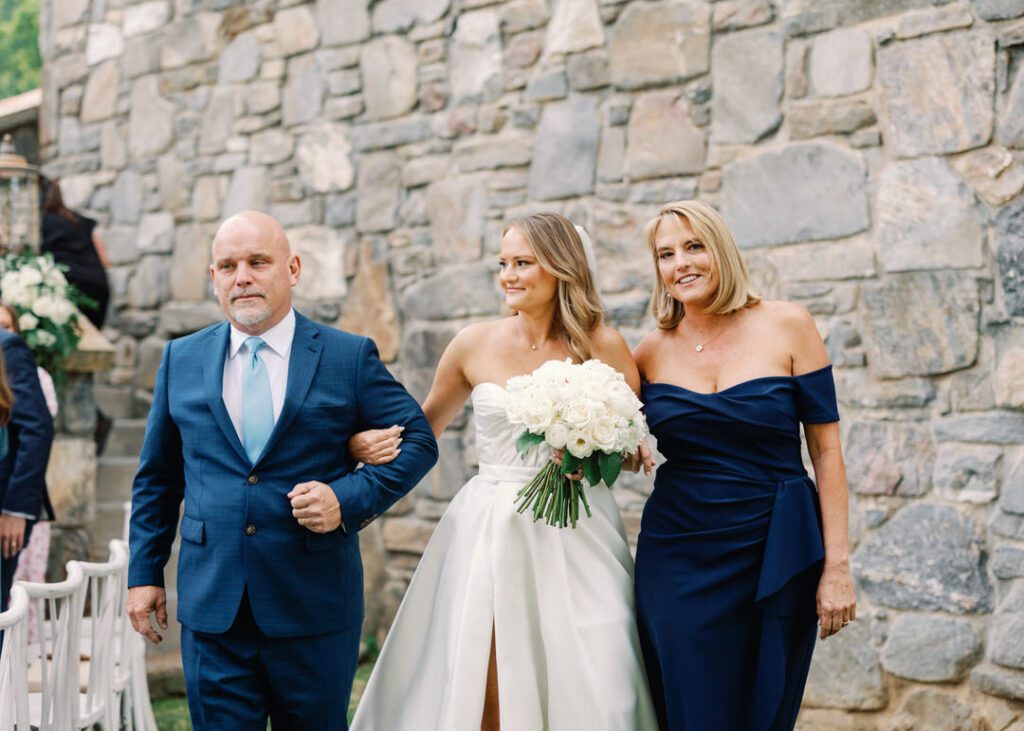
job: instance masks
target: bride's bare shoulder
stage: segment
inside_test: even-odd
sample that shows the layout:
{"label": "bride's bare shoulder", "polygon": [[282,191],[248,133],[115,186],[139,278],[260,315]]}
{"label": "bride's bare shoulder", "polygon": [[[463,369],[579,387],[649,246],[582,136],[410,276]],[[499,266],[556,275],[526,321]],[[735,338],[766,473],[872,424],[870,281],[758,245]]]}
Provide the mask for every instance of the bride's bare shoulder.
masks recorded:
{"label": "bride's bare shoulder", "polygon": [[492,343],[497,339],[501,339],[507,330],[509,317],[500,319],[477,322],[465,326],[456,333],[448,347],[457,351],[475,351]]}

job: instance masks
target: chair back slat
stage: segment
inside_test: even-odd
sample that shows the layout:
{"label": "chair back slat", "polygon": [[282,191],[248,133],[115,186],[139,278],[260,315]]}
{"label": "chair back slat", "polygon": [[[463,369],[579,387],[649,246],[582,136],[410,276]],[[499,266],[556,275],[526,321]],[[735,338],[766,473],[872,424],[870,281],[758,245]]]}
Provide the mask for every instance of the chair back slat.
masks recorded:
{"label": "chair back slat", "polygon": [[0,615],[0,631],[4,638],[2,650],[0,654],[0,731],[30,731],[28,679],[28,611],[30,603],[29,596],[23,587],[15,586],[11,591],[8,610]]}

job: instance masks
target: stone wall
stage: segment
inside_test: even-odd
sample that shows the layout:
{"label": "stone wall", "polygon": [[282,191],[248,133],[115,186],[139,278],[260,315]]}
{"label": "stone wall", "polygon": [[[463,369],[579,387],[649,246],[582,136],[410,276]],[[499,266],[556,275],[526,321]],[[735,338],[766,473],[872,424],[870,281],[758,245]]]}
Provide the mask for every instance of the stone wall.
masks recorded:
{"label": "stone wall", "polygon": [[[47,173],[62,177],[68,202],[97,216],[113,262],[114,310],[109,333],[118,350],[111,385],[145,396],[165,341],[220,319],[207,284],[208,245],[219,219],[243,208],[263,208],[282,221],[306,264],[298,306],[316,319],[372,336],[398,376],[422,399],[442,348],[462,324],[502,312],[493,284],[494,256],[504,221],[527,212],[556,209],[588,227],[598,247],[601,285],[611,319],[634,342],[653,325],[647,310],[652,263],[638,232],[660,202],[696,196],[722,207],[764,295],[800,301],[815,315],[836,368],[851,489],[854,566],[860,589],[860,620],[818,649],[801,722],[806,729],[1024,729],[1024,100],[1024,0],[938,0],[277,0],[43,0],[44,92],[42,142]],[[441,465],[407,498],[365,532],[371,632],[387,626],[436,520],[474,465],[472,424],[464,413],[443,437]],[[633,533],[650,484],[635,480],[615,489]]]}

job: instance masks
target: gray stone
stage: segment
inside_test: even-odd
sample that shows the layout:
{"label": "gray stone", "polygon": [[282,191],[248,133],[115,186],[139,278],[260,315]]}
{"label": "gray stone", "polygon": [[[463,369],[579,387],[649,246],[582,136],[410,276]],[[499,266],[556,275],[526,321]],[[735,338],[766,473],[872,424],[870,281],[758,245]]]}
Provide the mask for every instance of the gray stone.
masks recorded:
{"label": "gray stone", "polygon": [[192,210],[194,218],[199,221],[219,220],[222,212],[222,201],[227,191],[224,178],[220,176],[203,176],[195,181],[192,198]]}
{"label": "gray stone", "polygon": [[283,121],[286,126],[315,121],[319,116],[322,108],[325,89],[325,82],[312,54],[290,60],[288,67],[288,81],[285,87],[283,97]]}
{"label": "gray stone", "polygon": [[935,421],[933,427],[937,441],[953,441],[976,442],[1009,445],[1024,443],[1024,422],[1019,413],[1011,412],[992,411],[984,414],[972,414],[944,417]]}
{"label": "gray stone", "polygon": [[109,118],[115,114],[118,95],[118,88],[120,79],[119,64],[113,61],[101,65],[91,73],[85,87],[81,110],[81,120],[85,123],[98,122]]}
{"label": "gray stone", "polygon": [[162,253],[171,253],[173,247],[174,229],[174,220],[172,214],[165,212],[144,214],[139,222],[138,235],[138,248],[141,254]]}
{"label": "gray stone", "polygon": [[[465,172],[522,166],[529,164],[532,158],[532,146],[530,138],[523,134],[506,132],[498,135],[476,136],[456,143],[453,150],[455,161],[459,170]],[[408,185],[408,164],[403,177]]]}
{"label": "gray stone", "polygon": [[200,127],[199,142],[199,153],[209,155],[224,151],[228,140],[232,133],[235,121],[242,111],[242,98],[237,89],[229,86],[222,86],[214,89],[203,115]]}
{"label": "gray stone", "polygon": [[138,223],[142,208],[145,193],[141,176],[133,170],[126,170],[118,176],[112,190],[111,212],[114,223],[124,223],[133,224]]}
{"label": "gray stone", "polygon": [[810,53],[810,77],[814,91],[820,96],[831,97],[843,96],[862,91],[870,86],[872,78],[872,41],[867,32],[857,28],[844,28],[825,33],[815,37]]}
{"label": "gray stone", "polygon": [[885,670],[900,677],[921,682],[946,682],[960,680],[981,655],[981,640],[971,623],[967,620],[944,617],[917,615],[903,615],[896,618],[890,629],[881,654],[881,661]]}
{"label": "gray stone", "polygon": [[160,44],[160,64],[165,69],[181,68],[192,64],[210,59],[219,47],[220,41],[219,30],[222,16],[218,13],[200,13],[164,27]]}
{"label": "gray stone", "polygon": [[993,21],[1015,18],[1024,15],[1024,1],[1020,0],[972,0],[972,3],[979,15],[986,20]]}
{"label": "gray stone", "polygon": [[971,707],[960,703],[952,696],[932,689],[916,690],[908,695],[899,713],[893,718],[893,725],[889,728],[910,731],[914,729],[928,729],[928,731],[975,731],[978,727],[972,720],[973,715]]}
{"label": "gray stone", "polygon": [[236,170],[232,176],[222,208],[221,218],[225,218],[244,210],[265,210],[267,204],[269,187],[266,168],[260,167],[243,167]]}
{"label": "gray stone", "polygon": [[970,189],[942,159],[932,157],[895,163],[886,168],[880,177],[877,198],[877,240],[886,254],[882,259],[886,271],[906,271],[922,269],[956,269],[981,267],[984,263],[985,221]]}
{"label": "gray stone", "polygon": [[926,494],[931,487],[931,476],[934,447],[929,429],[924,425],[912,422],[856,421],[850,428],[847,438],[847,460],[849,483],[856,493],[866,495],[895,495],[910,497]]}
{"label": "gray stone", "polygon": [[862,542],[853,555],[852,567],[861,588],[875,603],[900,609],[937,610],[960,614],[987,612],[991,610],[991,590],[983,567],[984,545],[969,520],[950,507],[932,504],[910,504],[900,510],[886,523]]}
{"label": "gray stone", "polygon": [[537,102],[564,98],[568,92],[568,80],[564,69],[559,67],[552,69],[543,69],[528,82],[526,93],[526,99],[531,102]]}
{"label": "gray stone", "polygon": [[844,237],[866,229],[869,225],[865,167],[861,156],[832,143],[808,142],[766,152],[726,165],[723,170],[722,193],[724,214],[741,248]]}
{"label": "gray stone", "polygon": [[996,130],[996,138],[1001,144],[1018,148],[1024,147],[1024,106],[1024,71],[1018,70],[1013,83],[1008,92]]}
{"label": "gray stone", "polygon": [[570,87],[575,90],[587,90],[596,89],[607,86],[610,82],[609,58],[606,52],[601,50],[587,52],[571,55],[567,62],[567,74]]}
{"label": "gray stone", "polygon": [[357,183],[359,194],[356,212],[356,226],[360,232],[388,231],[396,225],[401,179],[401,159],[391,153],[372,153],[361,157]]}
{"label": "gray stone", "polygon": [[906,157],[957,152],[985,144],[992,135],[995,53],[993,37],[983,33],[965,32],[938,35],[882,46],[878,52],[878,75],[880,86],[881,118],[887,144],[897,156]]}
{"label": "gray stone", "polygon": [[175,104],[159,95],[157,76],[145,76],[134,82],[132,87],[131,108],[129,119],[129,148],[134,159],[143,160],[158,156],[169,147],[174,137],[174,124]]}
{"label": "gray stone", "polygon": [[427,25],[442,18],[449,8],[450,0],[382,0],[374,5],[373,12],[373,27],[376,32],[381,33],[398,32],[407,30],[415,25]]}
{"label": "gray stone", "polygon": [[369,0],[316,0],[316,18],[321,34],[321,44],[327,46],[354,43],[368,38],[370,34]]}
{"label": "gray stone", "polygon": [[958,501],[983,504],[993,501],[998,493],[1002,453],[1000,448],[991,446],[945,443],[938,446],[933,475],[933,483],[938,495],[946,499]]}
{"label": "gray stone", "polygon": [[840,26],[854,25],[866,20],[895,14],[911,9],[931,6],[934,0],[859,0],[853,3],[846,0],[781,0],[780,16],[786,35],[802,35],[830,29]]}
{"label": "gray stone", "polygon": [[343,128],[339,125],[323,123],[312,127],[300,138],[295,155],[295,159],[299,174],[305,188],[318,193],[341,191],[351,188],[355,178],[355,174],[350,155],[351,149]]}
{"label": "gray stone", "polygon": [[399,36],[382,36],[371,40],[362,47],[360,66],[366,118],[372,120],[384,119],[402,116],[412,109],[416,102],[417,78],[417,57],[413,45]]}
{"label": "gray stone", "polygon": [[206,301],[204,302],[171,302],[164,305],[160,310],[160,330],[170,336],[178,336],[187,334],[197,331],[217,322],[224,320],[224,315],[216,302]]}
{"label": "gray stone", "polygon": [[1004,580],[1019,578],[1024,578],[1024,549],[1008,545],[1006,546],[997,546],[993,552],[990,564],[993,574],[998,578]]}
{"label": "gray stone", "polygon": [[713,8],[712,24],[714,32],[722,32],[757,26],[769,23],[774,19],[775,15],[773,4],[767,0],[726,0],[714,3]]}
{"label": "gray stone", "polygon": [[501,89],[502,59],[501,39],[497,12],[491,8],[462,13],[459,17],[450,47],[449,66],[449,84],[453,102],[457,102],[466,99],[494,95]]}
{"label": "gray stone", "polygon": [[861,294],[866,315],[864,329],[869,365],[873,373],[882,378],[934,375],[968,367],[976,361],[978,347],[977,319],[979,310],[978,293],[974,283],[953,272],[914,272],[889,276],[875,284],[865,285]]}
{"label": "gray stone", "polygon": [[246,32],[239,35],[226,47],[221,55],[218,66],[218,80],[220,84],[234,83],[248,81],[255,78],[258,74],[261,60],[261,51],[259,42],[254,32]]}
{"label": "gray stone", "polygon": [[712,138],[721,143],[753,143],[777,127],[782,118],[779,107],[783,89],[783,38],[774,30],[757,30],[728,34],[717,39],[712,50],[711,75],[715,92],[712,98]]}
{"label": "gray stone", "polygon": [[159,29],[167,23],[171,16],[171,9],[165,0],[151,0],[151,1],[125,7],[123,21],[123,33],[126,38],[145,34]]}
{"label": "gray stone", "polygon": [[536,138],[529,179],[529,197],[535,200],[549,200],[587,194],[593,191],[598,140],[600,133],[596,99],[590,97],[579,96],[545,105]]}
{"label": "gray stone", "polygon": [[347,290],[344,265],[345,255],[345,240],[334,230],[320,225],[308,225],[287,230],[288,237],[294,251],[301,256],[304,265],[301,279],[296,288],[296,296],[308,301],[337,300],[344,296]]}
{"label": "gray stone", "polygon": [[210,286],[209,268],[211,240],[201,226],[189,225],[179,227],[176,232],[171,266],[170,281],[171,296],[173,301],[204,301]]}
{"label": "gray stone", "polygon": [[548,23],[544,46],[545,55],[575,53],[604,45],[604,31],[596,0],[554,0],[551,19]]}
{"label": "gray stone", "polygon": [[512,0],[501,7],[501,26],[505,33],[514,34],[543,26],[550,17],[547,0]]}
{"label": "gray stone", "polygon": [[101,144],[100,151],[102,167],[108,170],[119,170],[127,164],[128,149],[124,137],[123,129],[118,127],[117,123],[112,121],[103,125],[101,136]]}
{"label": "gray stone", "polygon": [[427,203],[433,239],[433,247],[439,260],[449,262],[466,262],[479,259],[482,254],[484,226],[488,202],[486,176],[477,174],[443,179],[430,184],[427,189]]}
{"label": "gray stone", "polygon": [[639,95],[635,101],[628,128],[628,143],[625,162],[625,170],[630,180],[634,180],[679,175],[690,175],[702,172],[704,167],[706,143],[704,132],[691,121],[688,101],[673,90],[649,92]]}
{"label": "gray stone", "polygon": [[414,318],[424,320],[444,320],[461,317],[493,315],[500,311],[502,303],[498,296],[493,267],[489,262],[448,268],[436,275],[416,282],[405,289],[400,298],[400,307],[406,318]]}
{"label": "gray stone", "polygon": [[875,113],[869,104],[862,99],[810,100],[793,103],[785,111],[791,139],[797,140],[832,134],[849,134],[876,121]]}
{"label": "gray stone", "polygon": [[983,665],[974,669],[971,674],[971,684],[978,689],[987,694],[1007,699],[1024,701],[1024,672],[1006,669],[991,665]]}
{"label": "gray stone", "polygon": [[[157,164],[158,189],[161,208],[168,211],[174,211],[186,205],[189,199],[185,176],[185,165],[171,153],[158,159]],[[189,186],[192,181],[188,180]]]}
{"label": "gray stone", "polygon": [[1002,146],[993,146],[967,152],[951,158],[952,165],[971,186],[982,200],[992,206],[1004,206],[1024,191],[1024,164],[1016,160],[1013,154]]}
{"label": "gray stone", "polygon": [[611,82],[618,87],[628,89],[686,79],[706,73],[709,67],[710,31],[711,10],[708,4],[691,0],[663,0],[658,2],[630,3],[619,16],[610,32],[608,46],[611,63]]}
{"label": "gray stone", "polygon": [[89,25],[86,46],[86,63],[91,66],[110,59],[116,58],[121,55],[124,49],[124,41],[120,29],[113,25],[98,23]]}
{"label": "gray stone", "polygon": [[286,57],[298,54],[316,48],[319,42],[319,33],[317,21],[312,8],[307,5],[300,5],[293,7],[277,10],[273,18],[274,37],[281,54]]}
{"label": "gray stone", "polygon": [[291,157],[295,146],[295,140],[292,135],[279,128],[271,128],[252,135],[250,143],[250,154],[249,159],[251,164],[256,165],[274,164],[285,161]]}
{"label": "gray stone", "polygon": [[54,29],[60,29],[69,26],[78,24],[84,17],[91,4],[89,0],[63,0],[62,2],[54,3],[50,10],[52,14]]}
{"label": "gray stone", "polygon": [[999,609],[992,620],[989,641],[991,660],[998,665],[1017,670],[1024,670],[1024,583],[1017,582],[1001,602]]}
{"label": "gray stone", "polygon": [[104,244],[109,260],[114,267],[124,264],[130,264],[138,260],[139,254],[137,244],[136,231],[134,227],[115,225],[109,228],[97,230],[99,237]]}
{"label": "gray stone", "polygon": [[325,223],[330,226],[337,227],[349,226],[355,224],[356,206],[357,196],[353,193],[344,195],[330,195],[326,197],[325,206]]}
{"label": "gray stone", "polygon": [[348,136],[354,149],[361,152],[385,149],[423,141],[429,138],[432,132],[429,120],[421,117],[408,117],[398,120],[361,125],[351,128]]}
{"label": "gray stone", "polygon": [[261,81],[248,85],[244,95],[247,111],[252,114],[262,114],[275,110],[280,106],[282,97],[281,90],[276,82],[266,82]]}
{"label": "gray stone", "polygon": [[1000,282],[1008,313],[1012,315],[1024,315],[1024,199],[1020,199],[999,211],[995,218],[994,235]]}
{"label": "gray stone", "polygon": [[1020,541],[1024,541],[1024,516],[998,512],[994,517],[989,524],[990,531],[995,535]]}
{"label": "gray stone", "polygon": [[974,18],[969,8],[962,5],[951,5],[946,7],[913,11],[901,16],[896,31],[896,38],[901,39],[915,38],[937,32],[970,27],[974,23]]}
{"label": "gray stone", "polygon": [[1024,452],[1021,452],[1013,463],[1006,465],[1006,476],[1003,489],[999,503],[1001,509],[1007,512],[1024,515]]}
{"label": "gray stone", "polygon": [[358,93],[362,88],[362,80],[359,72],[351,69],[345,69],[331,72],[327,78],[328,88],[331,95],[340,96]]}
{"label": "gray stone", "polygon": [[870,632],[863,620],[852,624],[826,642],[819,642],[815,648],[804,696],[804,704],[810,707],[837,708],[851,710],[877,710],[885,707],[887,699],[877,652],[872,642]]}
{"label": "gray stone", "polygon": [[135,270],[129,283],[128,298],[129,303],[132,307],[145,308],[154,308],[170,299],[170,258],[165,256],[143,256]]}
{"label": "gray stone", "polygon": [[608,182],[621,181],[624,175],[626,147],[626,128],[614,126],[606,126],[602,133],[597,168],[597,174],[599,182]]}

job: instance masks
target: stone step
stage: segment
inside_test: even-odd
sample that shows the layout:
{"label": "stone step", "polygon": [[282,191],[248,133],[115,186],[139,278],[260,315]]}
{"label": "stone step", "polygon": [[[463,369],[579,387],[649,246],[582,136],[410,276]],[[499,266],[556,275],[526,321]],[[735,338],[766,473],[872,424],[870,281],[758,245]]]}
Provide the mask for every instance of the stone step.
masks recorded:
{"label": "stone step", "polygon": [[102,457],[131,457],[137,459],[141,451],[146,425],[146,419],[124,418],[116,418],[107,439]]}
{"label": "stone step", "polygon": [[95,384],[93,388],[93,394],[98,408],[111,419],[131,418],[135,416],[134,404],[135,400],[131,388],[113,386],[104,384]]}
{"label": "stone step", "polygon": [[139,464],[137,457],[112,457],[104,456],[99,458],[97,466],[96,491],[97,502],[122,500],[130,500],[132,483]]}
{"label": "stone step", "polygon": [[106,500],[97,502],[93,519],[87,528],[89,534],[91,550],[91,559],[97,561],[105,561],[109,558],[108,542],[114,538],[122,539],[125,515],[124,506],[124,500]]}

